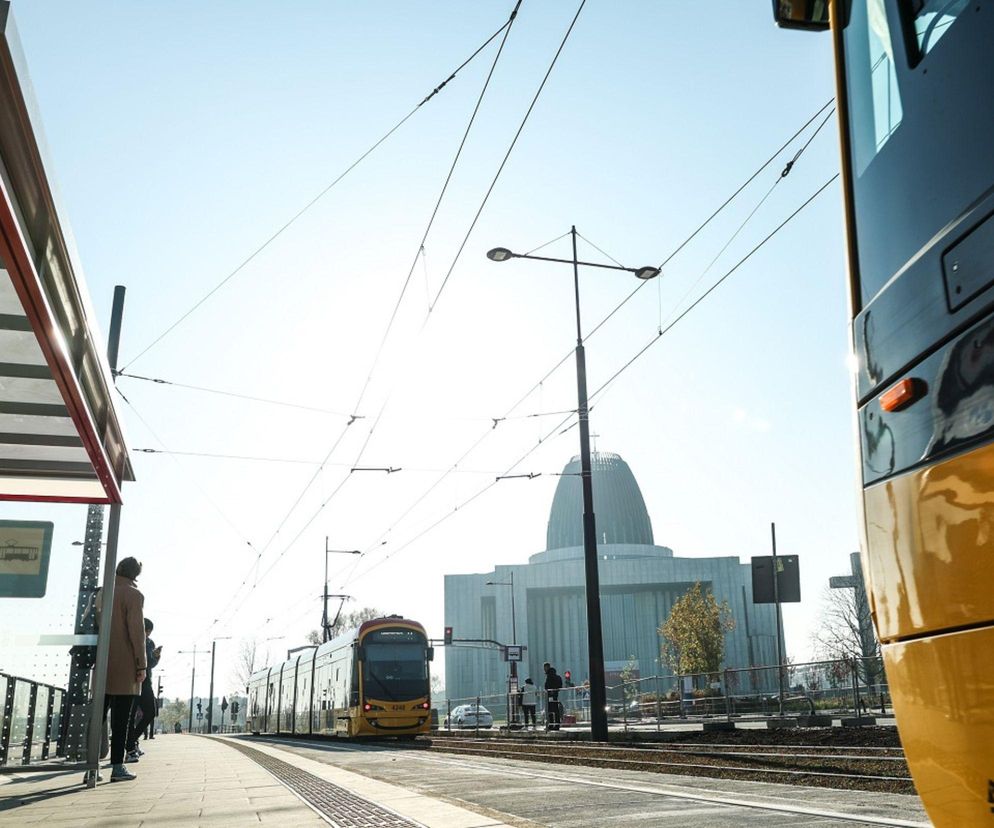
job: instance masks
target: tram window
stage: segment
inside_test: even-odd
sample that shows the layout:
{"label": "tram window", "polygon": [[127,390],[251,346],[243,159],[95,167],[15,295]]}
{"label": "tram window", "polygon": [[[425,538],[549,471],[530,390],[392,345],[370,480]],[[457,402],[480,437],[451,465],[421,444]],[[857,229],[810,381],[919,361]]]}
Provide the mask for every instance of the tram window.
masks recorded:
{"label": "tram window", "polygon": [[903,112],[895,65],[894,42],[889,24],[886,0],[866,0],[852,3],[850,18],[845,34],[849,92],[852,113],[851,125],[855,172],[860,177],[902,122]]}
{"label": "tram window", "polygon": [[913,30],[916,53],[911,56],[914,66],[933,49],[961,13],[967,9],[970,4],[969,0],[905,0],[901,3],[902,13],[905,18],[905,25]]}

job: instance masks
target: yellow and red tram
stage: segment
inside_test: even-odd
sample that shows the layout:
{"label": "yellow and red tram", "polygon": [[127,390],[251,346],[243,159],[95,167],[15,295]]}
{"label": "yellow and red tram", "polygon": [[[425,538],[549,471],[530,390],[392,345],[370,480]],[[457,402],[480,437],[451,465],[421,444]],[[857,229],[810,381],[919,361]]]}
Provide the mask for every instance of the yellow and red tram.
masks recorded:
{"label": "yellow and red tram", "polygon": [[328,735],[343,737],[413,737],[430,731],[430,663],[434,655],[422,625],[399,616],[389,616],[368,621],[326,643],[293,656],[283,663],[257,671],[250,677],[248,687],[247,729],[255,734]]}
{"label": "yellow and red tram", "polygon": [[831,31],[834,45],[849,275],[856,420],[860,439],[863,572],[903,744],[918,792],[936,826],[994,826],[994,150],[994,2],[990,0],[773,0],[775,19],[783,27]]}

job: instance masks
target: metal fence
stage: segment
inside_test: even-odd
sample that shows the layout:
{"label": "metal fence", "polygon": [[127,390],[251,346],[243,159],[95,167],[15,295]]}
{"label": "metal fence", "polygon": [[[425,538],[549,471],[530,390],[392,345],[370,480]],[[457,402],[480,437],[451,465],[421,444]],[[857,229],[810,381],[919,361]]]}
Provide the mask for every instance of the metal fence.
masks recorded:
{"label": "metal fence", "polygon": [[11,765],[27,765],[32,762],[48,759],[60,739],[62,730],[61,723],[65,691],[61,688],[6,674],[0,673],[0,697],[3,701],[3,718],[0,733],[0,767]]}
{"label": "metal fence", "polygon": [[[826,661],[723,670],[715,674],[666,675],[636,678],[606,687],[608,721],[612,726],[632,727],[661,726],[669,721],[721,718],[725,719],[805,716],[848,717],[893,716],[891,702],[881,658]],[[440,729],[484,731],[493,728],[522,726],[524,717],[518,698],[501,693],[448,699],[434,706],[433,717]],[[564,687],[559,692],[563,726],[590,722],[589,690],[584,686]],[[537,721],[543,728],[551,722],[544,691],[540,690]]]}

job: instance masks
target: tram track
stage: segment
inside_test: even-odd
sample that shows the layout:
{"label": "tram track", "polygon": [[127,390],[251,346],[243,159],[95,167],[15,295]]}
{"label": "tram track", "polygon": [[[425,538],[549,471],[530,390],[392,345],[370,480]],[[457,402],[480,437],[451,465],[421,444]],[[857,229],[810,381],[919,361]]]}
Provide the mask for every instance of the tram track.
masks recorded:
{"label": "tram track", "polygon": [[586,766],[743,780],[762,781],[914,795],[915,790],[903,756],[876,750],[864,752],[852,745],[833,750],[830,746],[766,745],[710,745],[679,743],[665,743],[651,746],[597,745],[589,743],[514,739],[432,738],[431,751],[578,766]]}

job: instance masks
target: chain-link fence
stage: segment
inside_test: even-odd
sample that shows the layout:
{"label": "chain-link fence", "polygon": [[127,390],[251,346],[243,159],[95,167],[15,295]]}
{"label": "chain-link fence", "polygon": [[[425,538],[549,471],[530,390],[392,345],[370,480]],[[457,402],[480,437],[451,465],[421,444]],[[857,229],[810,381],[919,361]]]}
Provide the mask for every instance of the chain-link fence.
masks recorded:
{"label": "chain-link fence", "polygon": [[[894,715],[881,658],[855,658],[841,660],[729,669],[716,673],[643,677],[606,686],[606,707],[610,726],[629,728],[661,727],[668,722],[691,719],[729,719],[789,716],[862,717]],[[525,712],[519,695],[493,694],[449,699],[434,706],[439,729],[457,731],[486,731],[497,728],[525,729]],[[558,710],[541,688],[535,717],[538,728],[584,724],[590,721],[590,698],[587,686],[569,686],[558,690]]]}

